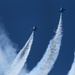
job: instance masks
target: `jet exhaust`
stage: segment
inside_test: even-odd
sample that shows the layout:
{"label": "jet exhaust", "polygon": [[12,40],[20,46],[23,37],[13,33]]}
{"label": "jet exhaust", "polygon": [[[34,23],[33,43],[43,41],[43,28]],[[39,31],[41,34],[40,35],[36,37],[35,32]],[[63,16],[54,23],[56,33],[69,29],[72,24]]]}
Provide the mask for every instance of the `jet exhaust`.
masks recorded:
{"label": "jet exhaust", "polygon": [[71,67],[70,72],[69,70],[68,75],[75,75],[75,51],[74,53],[74,60]]}
{"label": "jet exhaust", "polygon": [[23,67],[27,60],[27,58],[31,49],[31,48],[33,41],[34,35],[34,31],[33,31],[30,37],[23,48],[22,48],[13,62],[11,66],[10,71],[8,74],[9,75],[18,75],[21,71]]}
{"label": "jet exhaust", "polygon": [[50,42],[44,55],[40,61],[37,65],[37,67],[36,65],[34,69],[33,67],[33,70],[27,74],[25,75],[48,75],[48,74],[51,70],[56,60],[59,53],[60,48],[61,44],[62,36],[62,12],[60,15],[60,18],[57,30],[56,29],[56,33],[54,37]]}
{"label": "jet exhaust", "polygon": [[[9,67],[16,56],[17,55],[16,52],[17,48],[15,47],[14,46],[10,39],[9,38],[6,33],[6,31],[4,31],[4,27],[0,26],[0,75],[6,75],[7,71],[8,71]],[[3,24],[1,23],[0,23],[1,26]]]}

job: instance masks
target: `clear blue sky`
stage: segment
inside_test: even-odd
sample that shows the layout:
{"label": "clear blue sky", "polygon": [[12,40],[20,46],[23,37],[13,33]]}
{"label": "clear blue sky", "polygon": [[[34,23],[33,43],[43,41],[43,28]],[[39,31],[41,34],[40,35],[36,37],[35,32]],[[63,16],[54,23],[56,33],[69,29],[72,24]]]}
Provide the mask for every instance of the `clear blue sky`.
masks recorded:
{"label": "clear blue sky", "polygon": [[4,0],[0,1],[0,23],[1,21],[4,25],[9,34],[9,36],[13,42],[15,42],[19,47],[19,51],[22,48],[29,37],[32,31],[32,28],[35,24],[38,28],[38,29],[35,34],[34,45],[33,43],[32,49],[28,58],[27,64],[28,62],[28,68],[31,70],[35,65],[36,67],[37,62],[40,60],[44,53],[48,44],[50,39],[54,36],[54,29],[56,29],[59,21],[59,12],[58,12],[61,6],[63,6],[66,10],[63,14],[63,37],[62,44],[59,56],[55,64],[55,66],[52,70],[49,75],[66,75],[71,66],[73,59],[73,54],[75,46],[75,0]]}

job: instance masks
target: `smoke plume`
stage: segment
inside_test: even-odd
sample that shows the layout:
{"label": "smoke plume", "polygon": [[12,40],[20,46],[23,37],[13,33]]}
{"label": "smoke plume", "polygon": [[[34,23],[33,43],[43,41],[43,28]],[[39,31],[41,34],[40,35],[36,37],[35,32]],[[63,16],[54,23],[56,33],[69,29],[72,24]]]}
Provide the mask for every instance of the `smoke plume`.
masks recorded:
{"label": "smoke plume", "polygon": [[33,31],[30,37],[25,45],[20,51],[17,56],[13,62],[12,66],[11,64],[10,73],[9,71],[8,75],[14,75],[12,74],[17,75],[21,72],[21,71],[24,66],[24,65],[26,62],[28,56],[31,49],[31,48],[33,41],[34,35],[34,31]]}
{"label": "smoke plume", "polygon": [[36,67],[35,65],[35,69],[34,67],[33,70],[28,74],[26,75],[48,75],[48,74],[51,70],[56,60],[59,53],[60,48],[61,44],[62,34],[62,14],[60,14],[60,18],[57,30],[56,29],[56,33],[54,37],[50,42],[44,55],[40,61],[37,65]]}
{"label": "smoke plume", "polygon": [[74,60],[70,70],[68,74],[69,75],[75,75],[75,51],[74,54]]}

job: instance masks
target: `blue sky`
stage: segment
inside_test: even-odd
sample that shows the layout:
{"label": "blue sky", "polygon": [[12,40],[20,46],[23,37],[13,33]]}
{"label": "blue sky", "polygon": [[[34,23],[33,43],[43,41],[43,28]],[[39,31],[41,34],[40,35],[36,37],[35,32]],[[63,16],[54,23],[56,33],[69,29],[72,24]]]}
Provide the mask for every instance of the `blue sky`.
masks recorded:
{"label": "blue sky", "polygon": [[58,58],[53,69],[52,70],[49,75],[66,75],[70,68],[73,60],[73,54],[75,46],[75,20],[74,22],[75,18],[75,1],[73,0],[65,0],[67,1],[59,0],[56,1],[52,0],[10,0],[4,0],[0,1],[0,22],[4,24],[4,26],[6,29],[11,40],[17,44],[19,49],[18,51],[23,47],[25,43],[28,39],[32,31],[32,27],[35,25],[39,28],[38,29],[35,34],[34,45],[33,43],[32,49],[28,58],[27,64],[28,62],[28,68],[31,70],[35,65],[36,67],[37,62],[40,60],[44,53],[46,49],[50,39],[55,35],[54,30],[56,30],[59,20],[59,13],[58,11],[62,5],[66,10],[63,14],[63,38],[60,53]]}

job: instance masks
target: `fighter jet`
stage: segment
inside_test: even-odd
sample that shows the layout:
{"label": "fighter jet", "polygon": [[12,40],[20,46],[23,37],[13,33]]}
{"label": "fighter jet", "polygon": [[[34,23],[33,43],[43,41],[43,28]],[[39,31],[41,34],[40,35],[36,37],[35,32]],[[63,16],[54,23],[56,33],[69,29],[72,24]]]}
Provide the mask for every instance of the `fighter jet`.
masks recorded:
{"label": "fighter jet", "polygon": [[36,31],[37,27],[35,26],[33,26],[32,30],[35,31]]}
{"label": "fighter jet", "polygon": [[62,6],[59,11],[61,13],[63,13],[65,10]]}

